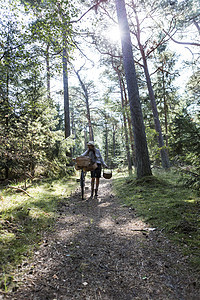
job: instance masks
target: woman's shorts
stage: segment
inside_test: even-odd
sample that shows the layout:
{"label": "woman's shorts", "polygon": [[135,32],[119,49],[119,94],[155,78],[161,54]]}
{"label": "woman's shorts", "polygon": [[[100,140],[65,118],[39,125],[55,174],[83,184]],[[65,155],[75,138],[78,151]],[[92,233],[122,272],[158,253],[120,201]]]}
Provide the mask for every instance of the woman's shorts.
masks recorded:
{"label": "woman's shorts", "polygon": [[101,176],[101,164],[97,163],[98,166],[95,170],[91,171],[91,178],[100,178]]}

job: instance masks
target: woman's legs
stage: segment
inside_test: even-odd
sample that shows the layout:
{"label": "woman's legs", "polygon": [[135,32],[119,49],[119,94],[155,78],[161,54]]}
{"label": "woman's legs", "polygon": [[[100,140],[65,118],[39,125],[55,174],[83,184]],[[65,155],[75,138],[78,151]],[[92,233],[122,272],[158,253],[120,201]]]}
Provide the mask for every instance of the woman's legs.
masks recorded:
{"label": "woman's legs", "polygon": [[94,194],[94,190],[95,180],[96,179],[96,183],[95,194],[96,197],[98,194],[98,190],[100,178],[96,178],[91,178],[91,196],[92,198]]}
{"label": "woman's legs", "polygon": [[100,178],[96,178],[96,183],[95,196],[99,195],[98,194],[98,190]]}
{"label": "woman's legs", "polygon": [[99,183],[101,175],[101,164],[96,164],[98,165],[97,169],[96,169],[93,171],[91,171],[91,197],[93,197],[94,191],[95,180],[96,178],[95,194],[96,197],[98,193]]}
{"label": "woman's legs", "polygon": [[93,176],[91,179],[91,197],[93,197],[94,191],[95,178]]}

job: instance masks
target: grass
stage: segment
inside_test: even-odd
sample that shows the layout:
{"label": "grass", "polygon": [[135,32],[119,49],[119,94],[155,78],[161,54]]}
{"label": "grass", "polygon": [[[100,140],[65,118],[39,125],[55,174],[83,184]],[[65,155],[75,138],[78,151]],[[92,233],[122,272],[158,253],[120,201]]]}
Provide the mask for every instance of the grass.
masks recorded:
{"label": "grass", "polygon": [[[0,189],[0,290],[4,292],[15,288],[15,270],[20,266],[21,262],[31,257],[33,253],[41,243],[44,232],[53,230],[57,217],[57,209],[61,201],[67,201],[71,193],[77,185],[76,179],[72,177],[63,179],[42,181],[29,187],[27,191],[32,197],[12,189]],[[200,247],[199,236],[199,222],[200,200],[192,190],[185,188],[179,181],[179,177],[171,171],[167,172],[161,171],[156,173],[155,172],[153,177],[148,177],[138,180],[133,176],[128,177],[125,173],[114,174],[113,179],[114,188],[124,205],[132,207],[136,210],[138,216],[140,216],[153,227],[156,227],[161,230],[172,240],[180,245],[184,255],[188,256],[192,264],[200,271],[200,264],[199,251]],[[90,219],[91,225],[94,220]]]}
{"label": "grass", "polygon": [[114,188],[119,198],[122,199],[124,205],[134,208],[138,216],[140,216],[153,227],[155,227],[162,231],[172,240],[180,246],[184,255],[188,257],[193,266],[198,272],[200,269],[200,259],[199,255],[200,243],[200,231],[199,227],[200,219],[200,198],[198,197],[196,192],[184,187],[181,183],[180,179],[176,173],[172,171],[160,171],[154,173],[154,176],[141,179],[137,179],[133,176],[129,177],[119,176],[114,180]]}
{"label": "grass", "polygon": [[6,292],[14,287],[14,269],[16,269],[22,261],[31,256],[33,251],[39,246],[45,231],[53,230],[53,226],[57,217],[57,209],[60,201],[68,201],[68,198],[77,185],[76,179],[72,177],[58,180],[46,180],[32,185],[27,190],[31,197],[21,192],[11,189],[0,188],[0,258],[0,290]]}

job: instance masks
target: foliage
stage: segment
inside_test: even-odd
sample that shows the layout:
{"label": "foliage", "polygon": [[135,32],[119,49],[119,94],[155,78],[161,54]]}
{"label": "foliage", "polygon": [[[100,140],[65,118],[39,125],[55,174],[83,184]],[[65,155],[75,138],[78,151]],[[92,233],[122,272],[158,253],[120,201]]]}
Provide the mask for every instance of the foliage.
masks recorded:
{"label": "foliage", "polygon": [[[85,8],[86,12],[91,5],[83,1],[30,1],[8,1],[2,5],[0,26],[2,30],[0,41],[1,52],[0,59],[0,102],[1,106],[0,115],[0,153],[1,159],[0,166],[1,176],[5,177],[6,173],[16,174],[20,170],[23,174],[26,170],[33,172],[37,165],[37,170],[43,168],[45,174],[62,174],[67,172],[65,150],[72,151],[74,155],[79,155],[84,149],[84,143],[88,136],[87,117],[83,96],[80,89],[76,87],[70,87],[70,105],[72,137],[65,142],[63,136],[64,122],[62,105],[59,106],[51,88],[51,99],[48,99],[46,82],[47,76],[46,62],[49,58],[50,76],[51,81],[61,72],[63,42],[67,49],[69,62],[80,64],[79,59],[83,59],[87,70],[86,57],[93,61],[93,53],[101,52],[99,65],[104,66],[104,71],[100,76],[99,83],[90,90],[92,124],[94,128],[95,139],[108,163],[117,166],[127,165],[126,151],[124,143],[124,131],[118,79],[113,67],[118,67],[123,75],[123,71],[120,42],[112,39],[108,31],[115,27],[116,14],[114,1],[102,2],[98,9],[98,15],[92,10],[76,23]],[[167,32],[177,39],[181,36],[187,39],[187,35],[192,29],[195,34],[190,36],[193,42],[196,38],[197,1],[143,1],[134,1],[139,17],[146,34],[141,37],[148,63],[159,112],[163,133],[165,130],[165,140],[169,139],[169,147],[172,160],[178,155],[174,140],[173,120],[175,115],[183,108],[180,99],[188,98],[186,102],[189,112],[195,117],[194,122],[198,123],[198,117],[197,111],[199,95],[198,85],[199,77],[196,55],[193,55],[193,65],[188,61],[185,67],[192,68],[193,72],[187,85],[187,97],[175,87],[174,82],[178,74],[175,65],[178,59],[177,55],[169,50]],[[137,74],[147,134],[149,151],[153,163],[159,164],[157,140],[153,125],[153,119],[142,68],[140,53],[133,42],[133,49],[136,62]],[[187,155],[177,158],[187,164],[196,164],[199,155],[193,147]],[[130,17],[133,7],[133,1],[127,8],[132,38],[134,42],[134,18]],[[72,60],[74,54],[73,49],[76,44],[79,51],[78,59]],[[90,85],[93,72],[87,71],[87,80]],[[93,52],[86,53],[84,47],[88,45]],[[97,63],[91,62],[89,70],[97,67]],[[90,16],[90,22],[85,22],[87,16]]]}
{"label": "foliage", "polygon": [[[197,120],[195,121],[200,122],[200,71],[197,70],[196,72],[195,69],[189,80],[186,87],[187,89],[188,95],[187,104],[188,108],[196,118]],[[198,65],[198,64],[199,63],[195,64]]]}
{"label": "foliage", "polygon": [[173,121],[172,130],[171,135],[172,133],[171,149],[173,156],[173,157],[178,156],[178,157],[182,163],[184,162],[191,165],[198,171],[199,171],[200,167],[199,154],[200,156],[200,129],[197,123],[193,121],[192,117],[186,112],[184,112],[181,114],[176,116],[174,120]]}
{"label": "foliage", "polygon": [[147,140],[149,149],[149,153],[151,164],[155,165],[159,165],[160,163],[160,150],[158,146],[157,140],[158,136],[158,134],[155,129],[149,128],[151,127],[146,127]]}
{"label": "foliage", "polygon": [[153,177],[148,177],[138,180],[132,177],[122,177],[114,180],[114,187],[120,199],[123,199],[123,204],[128,206],[132,209],[136,211],[137,216],[141,216],[152,227],[165,233],[169,238],[177,243],[181,248],[183,253],[193,264],[195,268],[200,269],[199,250],[200,245],[199,240],[200,231],[199,230],[199,210],[200,200],[194,192],[188,188],[184,188],[180,182],[180,178],[175,171],[163,172],[165,171],[155,171]]}
{"label": "foliage", "polygon": [[186,185],[192,187],[200,192],[200,134],[200,130],[199,126],[185,110],[183,113],[177,116],[173,121],[171,137],[172,137],[171,142],[171,153],[175,164],[183,168],[179,170],[182,174],[183,179]]}
{"label": "foliage", "polygon": [[[59,165],[57,161],[56,165],[62,167],[63,164],[66,165],[66,160],[61,153],[61,148],[62,140],[64,140],[63,132],[59,131],[60,130],[55,131],[55,126],[57,123],[56,116],[57,112],[53,105],[44,97],[41,82],[39,79],[39,75],[36,77],[23,80],[23,88],[17,97],[14,108],[9,104],[10,113],[5,121],[5,111],[3,112],[4,116],[0,121],[2,130],[0,153],[1,161],[0,166],[1,170],[8,168],[9,172],[8,177],[10,178],[11,173],[14,178],[17,174],[19,176],[30,171],[33,177],[36,166],[40,165],[49,172],[55,171],[55,163],[54,159],[60,160]],[[62,153],[65,152],[70,144],[65,142],[66,149],[62,149]],[[55,150],[59,145],[61,147],[57,151]]]}
{"label": "foliage", "polygon": [[[40,8],[39,3],[31,4],[32,9],[37,11],[36,15],[39,19],[33,21],[33,15],[27,23],[26,18],[28,3],[26,1],[25,10],[20,5],[20,12],[22,16],[13,17],[16,7],[9,2],[6,13],[1,20],[1,26],[3,33],[1,39],[0,76],[1,87],[0,90],[0,102],[1,106],[0,115],[0,127],[1,131],[0,140],[0,167],[1,179],[6,178],[17,178],[29,171],[34,176],[36,166],[43,167],[43,173],[47,175],[54,174],[66,174],[68,161],[65,155],[72,145],[72,140],[64,141],[64,134],[59,130],[63,128],[63,119],[60,111],[54,100],[48,97],[45,79],[45,66],[42,62],[47,54],[43,49],[43,42],[48,43],[53,37],[53,32],[57,34],[55,37],[55,45],[52,45],[51,50],[58,51],[58,41],[61,48],[62,46],[62,27],[58,17],[53,19],[55,23],[51,24],[56,30],[52,32],[48,26],[51,14],[57,14],[53,8],[54,4],[50,1],[46,12],[44,2]],[[69,22],[69,15],[65,14]],[[72,7],[70,13],[74,14]]]}

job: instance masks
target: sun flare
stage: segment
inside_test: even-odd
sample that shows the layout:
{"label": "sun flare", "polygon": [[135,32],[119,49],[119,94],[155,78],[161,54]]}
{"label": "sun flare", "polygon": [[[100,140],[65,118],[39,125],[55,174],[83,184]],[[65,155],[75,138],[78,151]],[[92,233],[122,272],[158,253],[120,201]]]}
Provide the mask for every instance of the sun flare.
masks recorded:
{"label": "sun flare", "polygon": [[118,26],[112,26],[114,27],[110,27],[108,31],[106,33],[107,38],[113,42],[119,42],[120,40],[120,31]]}

